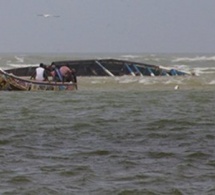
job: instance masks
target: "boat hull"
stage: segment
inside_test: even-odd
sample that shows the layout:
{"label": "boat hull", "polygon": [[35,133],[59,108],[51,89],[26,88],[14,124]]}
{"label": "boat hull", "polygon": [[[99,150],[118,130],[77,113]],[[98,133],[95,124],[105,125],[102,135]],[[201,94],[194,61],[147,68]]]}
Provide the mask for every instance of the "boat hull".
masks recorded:
{"label": "boat hull", "polygon": [[28,79],[24,79],[8,73],[3,70],[0,70],[0,90],[7,91],[72,91],[77,89],[77,84],[75,83],[58,82],[40,81],[42,82]]}
{"label": "boat hull", "polygon": [[[129,75],[134,76],[178,76],[185,75],[189,74],[187,73],[172,69],[168,69],[160,66],[147,64],[139,62],[130,61],[113,59],[94,59],[90,60],[81,60],[59,61],[55,61],[50,64],[54,64],[58,67],[65,66],[65,65],[71,69],[74,69],[76,73],[76,76],[112,76],[110,77],[119,76]],[[23,68],[18,68],[6,70],[9,73],[13,73],[14,75],[21,76],[31,76],[34,71],[35,71],[36,67],[21,67]]]}

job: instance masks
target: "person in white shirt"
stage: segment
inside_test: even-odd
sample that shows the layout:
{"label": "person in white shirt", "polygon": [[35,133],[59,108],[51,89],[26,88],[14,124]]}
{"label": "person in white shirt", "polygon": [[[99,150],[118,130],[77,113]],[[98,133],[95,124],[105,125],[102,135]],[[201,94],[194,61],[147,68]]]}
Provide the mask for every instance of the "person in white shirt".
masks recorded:
{"label": "person in white shirt", "polygon": [[32,80],[32,78],[39,81],[47,81],[48,80],[48,76],[44,67],[44,64],[42,63],[41,62],[38,68],[37,67],[34,73],[31,77]]}

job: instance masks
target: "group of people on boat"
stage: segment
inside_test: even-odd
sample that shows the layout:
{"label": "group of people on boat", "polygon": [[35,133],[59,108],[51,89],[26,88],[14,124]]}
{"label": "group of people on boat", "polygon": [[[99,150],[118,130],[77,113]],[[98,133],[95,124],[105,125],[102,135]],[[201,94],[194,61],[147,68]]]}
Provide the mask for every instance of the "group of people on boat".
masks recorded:
{"label": "group of people on boat", "polygon": [[35,71],[31,77],[31,79],[34,79],[40,81],[49,81],[49,77],[51,76],[52,77],[52,81],[57,82],[70,82],[77,83],[76,73],[75,69],[71,69],[67,66],[66,65],[59,67],[53,63],[49,66],[47,66],[40,62],[39,67],[36,68]]}

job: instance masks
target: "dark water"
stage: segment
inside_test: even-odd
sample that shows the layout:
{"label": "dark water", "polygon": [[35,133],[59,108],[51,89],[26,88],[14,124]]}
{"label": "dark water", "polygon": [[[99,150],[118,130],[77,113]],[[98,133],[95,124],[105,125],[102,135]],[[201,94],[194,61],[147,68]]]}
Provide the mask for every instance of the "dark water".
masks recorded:
{"label": "dark water", "polygon": [[[175,195],[188,194],[211,195],[215,194],[215,125],[214,117],[215,103],[215,71],[214,67],[215,57],[211,55],[175,55],[140,55],[114,56],[114,57],[151,63],[172,66],[180,70],[195,72],[199,76],[177,77],[140,77],[102,78],[96,77],[78,78],[79,91],[73,92],[0,92],[0,194],[7,195],[65,195],[89,195],[116,195]],[[48,63],[55,60],[72,59],[67,55],[0,55],[0,68],[18,67],[26,65],[33,65],[43,62]],[[72,57],[76,59],[81,56]],[[179,89],[175,90],[176,85]]]}
{"label": "dark water", "polygon": [[0,106],[1,110],[0,117],[0,194],[117,194],[121,195],[134,194],[215,194],[215,131],[214,112],[215,90],[133,90],[127,91],[121,88],[114,90],[100,90],[93,88],[93,90],[80,90],[74,93],[33,92],[1,92]]}

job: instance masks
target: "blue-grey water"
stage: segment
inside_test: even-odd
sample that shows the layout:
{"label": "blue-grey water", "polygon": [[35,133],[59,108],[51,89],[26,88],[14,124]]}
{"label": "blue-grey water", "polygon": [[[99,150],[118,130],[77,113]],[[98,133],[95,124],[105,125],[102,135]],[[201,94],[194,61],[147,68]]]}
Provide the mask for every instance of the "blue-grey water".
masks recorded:
{"label": "blue-grey water", "polygon": [[[0,194],[7,195],[17,194],[36,195],[40,194],[91,195],[107,195],[111,194],[122,195],[159,195],[204,194],[211,195],[215,194],[215,123],[214,119],[215,101],[215,56],[207,54],[199,54],[139,55],[114,55],[114,58],[134,60],[174,67],[184,71],[195,72],[197,76],[175,77],[118,77],[114,78],[106,77],[78,77],[79,88],[76,92],[0,92]],[[41,62],[50,63],[55,60],[62,59],[99,58],[104,57],[98,54],[94,56],[61,54],[55,55],[41,54],[29,55],[1,54],[0,59],[0,67],[5,69],[15,67],[30,65],[36,65]],[[175,90],[176,84],[180,89]]]}

